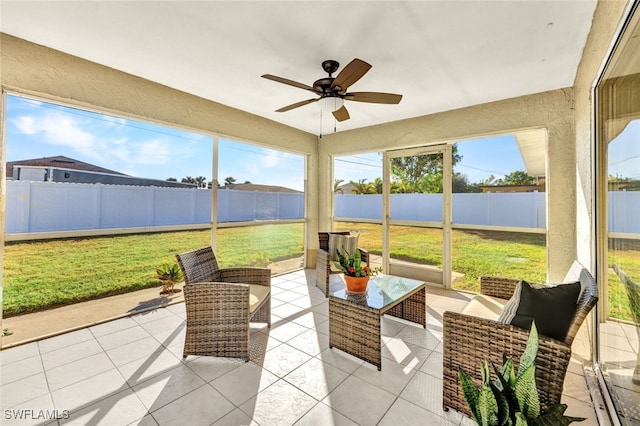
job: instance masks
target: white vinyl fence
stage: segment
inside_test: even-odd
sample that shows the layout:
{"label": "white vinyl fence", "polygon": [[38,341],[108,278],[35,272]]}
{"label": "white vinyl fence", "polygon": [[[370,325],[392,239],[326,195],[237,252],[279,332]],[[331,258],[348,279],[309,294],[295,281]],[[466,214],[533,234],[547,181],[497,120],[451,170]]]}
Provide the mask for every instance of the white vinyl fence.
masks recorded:
{"label": "white vinyl fence", "polygon": [[[211,220],[212,190],[200,189],[20,181],[7,181],[6,218],[5,232],[9,234],[179,225],[208,224]],[[453,224],[545,229],[545,193],[499,193],[453,194]],[[225,189],[218,191],[217,218],[220,223],[304,219],[304,193],[276,193]],[[411,221],[442,222],[442,194],[391,194],[391,219]],[[640,211],[640,192],[618,192],[609,192],[610,205],[615,207],[609,216],[609,232],[640,234],[640,222],[634,212]],[[382,195],[339,194],[335,196],[335,214],[337,218],[382,221]]]}
{"label": "white vinyl fence", "polygon": [[[212,190],[202,189],[69,183],[15,181],[7,181],[6,220],[5,230],[6,234],[137,227],[146,227],[211,223]],[[218,222],[300,219],[304,218],[304,195],[299,193],[275,193],[234,190],[219,190],[218,195]]]}
{"label": "white vinyl fence", "polygon": [[[546,225],[546,213],[545,193],[535,192],[521,193],[460,193],[452,194],[453,217],[452,222],[456,224],[532,228],[544,229]],[[435,222],[442,222],[442,210],[443,199],[442,194],[414,194],[390,194],[390,214],[392,219],[397,220]],[[336,217],[347,218],[360,218],[374,220],[382,220],[382,195],[377,194],[373,195],[336,194],[334,208]]]}

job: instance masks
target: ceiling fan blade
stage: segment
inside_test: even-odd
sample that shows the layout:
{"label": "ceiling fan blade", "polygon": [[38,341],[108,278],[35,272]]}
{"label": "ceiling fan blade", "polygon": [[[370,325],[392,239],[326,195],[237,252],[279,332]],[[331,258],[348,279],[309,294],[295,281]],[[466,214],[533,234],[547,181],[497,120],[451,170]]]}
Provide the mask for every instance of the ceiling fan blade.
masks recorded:
{"label": "ceiling fan blade", "polygon": [[347,110],[344,105],[342,107],[332,113],[335,119],[340,122],[347,120],[351,117],[350,116]]}
{"label": "ceiling fan blade", "polygon": [[402,95],[396,94],[376,92],[355,92],[351,93],[347,93],[344,98],[346,100],[361,102],[377,103],[388,104],[397,104],[402,100]]}
{"label": "ceiling fan blade", "polygon": [[317,101],[319,100],[315,98],[314,99],[310,99],[298,102],[281,108],[275,111],[278,112],[285,112]]}
{"label": "ceiling fan blade", "polygon": [[308,85],[301,83],[288,79],[268,74],[265,74],[260,77],[267,79],[284,84],[303,89],[311,91],[315,93],[320,94],[321,92]]}
{"label": "ceiling fan blade", "polygon": [[336,77],[332,83],[331,88],[340,87],[340,93],[346,92],[347,88],[353,84],[366,74],[372,66],[366,62],[356,58],[345,66]]}

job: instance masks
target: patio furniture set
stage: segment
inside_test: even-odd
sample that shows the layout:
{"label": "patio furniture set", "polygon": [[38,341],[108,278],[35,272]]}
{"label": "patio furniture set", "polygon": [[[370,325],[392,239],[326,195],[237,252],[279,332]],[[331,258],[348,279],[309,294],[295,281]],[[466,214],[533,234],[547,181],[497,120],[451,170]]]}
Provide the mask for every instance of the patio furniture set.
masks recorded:
{"label": "patio furniture set", "polygon": [[[504,354],[518,360],[527,343],[531,321],[535,319],[540,334],[538,355],[536,359],[536,379],[542,409],[559,403],[571,354],[571,345],[582,323],[598,300],[597,285],[589,272],[576,262],[565,278],[565,284],[551,285],[533,285],[521,280],[485,276],[481,278],[481,293],[471,299],[461,313],[445,312],[443,316],[443,410],[453,409],[471,416],[459,383],[458,371],[463,368],[478,384],[481,380],[479,366],[483,360],[489,360],[500,366]],[[250,359],[250,322],[262,322],[271,327],[270,269],[253,267],[219,268],[211,246],[176,256],[185,280],[184,292],[187,320],[183,356],[202,355]],[[379,371],[382,367],[380,322],[383,315],[401,318],[426,328],[426,282],[388,275],[372,276],[366,294],[352,294],[344,289],[330,289],[329,274],[334,273],[329,246],[330,233],[319,233],[320,248],[317,257],[316,284],[328,298],[329,312],[329,347],[341,350],[376,366]],[[363,261],[369,262],[368,253],[360,248]],[[549,309],[554,309],[566,318],[556,318]],[[334,235],[350,236],[343,232]]]}

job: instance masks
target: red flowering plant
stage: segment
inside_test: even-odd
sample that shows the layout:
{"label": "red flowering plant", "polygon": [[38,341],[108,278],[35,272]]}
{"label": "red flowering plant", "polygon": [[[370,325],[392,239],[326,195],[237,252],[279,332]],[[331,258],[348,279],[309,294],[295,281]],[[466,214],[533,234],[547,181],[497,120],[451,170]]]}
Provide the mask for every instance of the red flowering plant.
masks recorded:
{"label": "red flowering plant", "polygon": [[337,251],[339,262],[334,262],[334,265],[342,271],[346,276],[359,277],[372,276],[382,272],[382,267],[371,268],[366,264],[363,263],[361,259],[361,253],[356,248],[354,256],[350,256],[346,253],[341,253],[339,249]]}

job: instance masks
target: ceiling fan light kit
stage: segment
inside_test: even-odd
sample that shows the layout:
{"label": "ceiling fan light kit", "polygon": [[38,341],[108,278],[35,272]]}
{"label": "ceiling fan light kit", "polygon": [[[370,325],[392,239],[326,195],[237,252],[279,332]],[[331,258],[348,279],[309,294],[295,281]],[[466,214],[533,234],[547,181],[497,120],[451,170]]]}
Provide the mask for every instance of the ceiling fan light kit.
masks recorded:
{"label": "ceiling fan light kit", "polygon": [[348,88],[360,79],[373,67],[361,59],[355,58],[341,70],[335,78],[331,75],[339,69],[339,63],[334,60],[326,60],[322,62],[322,68],[329,76],[316,80],[311,86],[281,77],[269,74],[262,75],[262,77],[277,82],[313,92],[320,97],[302,101],[280,108],[275,112],[285,112],[317,101],[321,111],[331,111],[335,119],[340,122],[350,119],[349,113],[344,105],[344,100],[351,101],[387,104],[397,104],[402,100],[402,95],[389,93],[375,92],[347,92]]}

